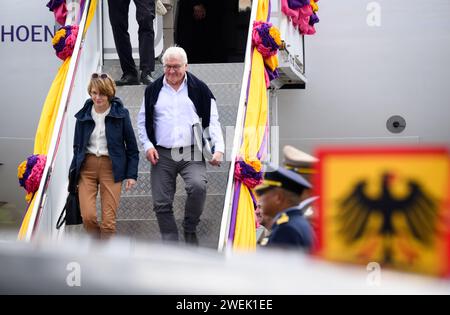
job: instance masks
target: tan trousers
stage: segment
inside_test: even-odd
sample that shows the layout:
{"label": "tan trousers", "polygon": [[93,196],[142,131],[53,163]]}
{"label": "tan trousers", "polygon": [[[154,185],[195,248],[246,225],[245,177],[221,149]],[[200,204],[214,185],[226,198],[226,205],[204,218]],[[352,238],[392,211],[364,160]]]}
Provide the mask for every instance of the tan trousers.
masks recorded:
{"label": "tan trousers", "polygon": [[[91,154],[87,154],[82,168],[80,173],[79,188],[79,192],[80,208],[84,226],[87,232],[96,238],[107,239],[111,237],[116,231],[116,215],[120,199],[122,184],[121,182],[115,183],[112,170],[112,162],[110,158],[106,156],[97,157]],[[97,220],[96,199],[98,192],[98,188],[100,188],[100,192],[102,212],[102,223],[99,225]]]}

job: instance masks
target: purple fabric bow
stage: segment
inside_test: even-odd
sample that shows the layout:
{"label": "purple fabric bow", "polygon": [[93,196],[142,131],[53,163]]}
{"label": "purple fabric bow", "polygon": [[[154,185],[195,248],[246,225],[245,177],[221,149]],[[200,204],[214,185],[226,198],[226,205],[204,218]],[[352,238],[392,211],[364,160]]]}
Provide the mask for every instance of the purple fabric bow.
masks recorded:
{"label": "purple fabric bow", "polygon": [[246,178],[252,178],[257,180],[261,180],[262,178],[262,172],[256,172],[253,167],[247,164],[243,161],[240,161],[238,162],[241,167],[241,175]]}
{"label": "purple fabric bow", "polygon": [[280,77],[280,75],[278,69],[274,69],[276,70],[272,72],[269,67],[266,66],[266,70],[270,81],[274,80]]}
{"label": "purple fabric bow", "polygon": [[263,173],[255,171],[255,169],[251,166],[247,164],[243,161],[238,161],[236,166],[235,173],[235,179],[240,181],[242,182],[248,187],[252,189],[257,186],[262,182],[263,177]]}
{"label": "purple fabric bow", "polygon": [[313,13],[310,18],[309,24],[312,26],[314,26],[314,24],[319,23],[320,20],[318,16],[316,15],[318,14]]}
{"label": "purple fabric bow", "polygon": [[288,6],[292,9],[297,9],[310,4],[310,0],[288,0]]}
{"label": "purple fabric bow", "polygon": [[66,1],[64,0],[50,0],[47,4],[46,6],[48,7],[51,12],[52,10],[52,12],[62,4]]}
{"label": "purple fabric bow", "polygon": [[19,182],[21,187],[25,187],[25,183],[28,178],[30,175],[33,168],[36,164],[38,160],[38,155],[33,155],[27,158],[26,170],[24,174],[23,175],[22,179],[19,179]]}
{"label": "purple fabric bow", "polygon": [[[58,54],[60,52],[64,49],[65,45],[65,40],[62,40],[61,38],[61,40],[57,42],[54,46],[54,48]],[[64,28],[66,31],[66,33],[65,38],[67,39],[71,34],[71,27],[70,25],[66,25],[66,26],[60,28],[60,30]]]}
{"label": "purple fabric bow", "polygon": [[270,34],[270,29],[272,25],[268,23],[261,23],[263,24],[259,25],[257,29],[263,44],[265,47],[270,48],[271,51],[277,50],[280,48],[279,47],[275,41]]}

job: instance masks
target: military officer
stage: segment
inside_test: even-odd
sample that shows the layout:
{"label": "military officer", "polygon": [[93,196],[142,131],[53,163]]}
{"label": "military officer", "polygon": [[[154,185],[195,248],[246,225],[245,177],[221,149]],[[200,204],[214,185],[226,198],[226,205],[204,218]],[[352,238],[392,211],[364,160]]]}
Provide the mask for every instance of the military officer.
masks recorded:
{"label": "military officer", "polygon": [[303,210],[299,208],[303,191],[311,188],[311,184],[299,174],[281,167],[269,165],[265,171],[263,184],[255,188],[258,196],[261,208],[262,216],[272,218],[271,231],[270,235],[264,243],[260,244],[270,247],[283,247],[300,248],[308,250],[313,246],[313,233],[310,225],[303,215]]}

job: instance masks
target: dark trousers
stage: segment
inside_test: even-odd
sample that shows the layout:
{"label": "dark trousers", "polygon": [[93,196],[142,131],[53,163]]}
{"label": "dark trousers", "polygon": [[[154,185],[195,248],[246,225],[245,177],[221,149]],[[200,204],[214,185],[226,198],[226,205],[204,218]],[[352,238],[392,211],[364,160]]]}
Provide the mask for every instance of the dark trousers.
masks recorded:
{"label": "dark trousers", "polygon": [[[174,241],[178,240],[178,230],[175,219],[173,209],[173,204],[176,191],[176,181],[178,174],[184,179],[187,196],[184,215],[183,226],[185,232],[191,233],[195,232],[205,205],[207,185],[205,161],[193,161],[194,148],[185,148],[183,152],[177,151],[181,154],[174,160],[170,149],[166,149],[161,147],[156,147],[160,158],[156,166],[152,166],[151,173],[151,184],[154,208],[163,240],[170,240]],[[178,159],[181,155],[183,160]]]}
{"label": "dark trousers", "polygon": [[[124,74],[133,75],[137,76],[136,66],[132,56],[132,48],[128,31],[128,23],[129,7],[131,0],[108,0],[109,10],[109,16],[113,32],[114,39],[122,70]],[[133,0],[136,6],[136,17],[139,27],[138,32],[140,64],[140,70],[147,73],[154,71],[155,66],[154,43],[154,38],[155,34],[153,26],[153,21],[155,17],[155,0]]]}

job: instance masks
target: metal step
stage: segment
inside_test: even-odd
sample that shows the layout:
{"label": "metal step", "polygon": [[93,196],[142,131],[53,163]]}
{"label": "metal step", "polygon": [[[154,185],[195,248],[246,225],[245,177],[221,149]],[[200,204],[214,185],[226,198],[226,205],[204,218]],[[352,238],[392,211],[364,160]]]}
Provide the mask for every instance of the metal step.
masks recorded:
{"label": "metal step", "polygon": [[[156,216],[153,210],[153,200],[151,196],[125,196],[121,198],[120,205],[117,214],[117,231],[118,235],[124,235],[130,237],[137,237],[143,238],[156,241],[160,241],[160,234]],[[223,202],[224,198],[223,194],[214,195],[209,193],[206,198],[205,206],[197,232],[199,240],[204,244],[210,244],[214,249],[217,245],[220,229],[221,214],[223,209]],[[181,235],[182,233],[182,223],[184,215],[186,196],[180,195],[176,195],[174,199],[173,208],[175,218]],[[101,210],[100,201],[98,198],[97,203],[97,216],[101,222]],[[143,227],[147,227],[150,221],[154,222],[149,229]],[[142,226],[143,221],[147,222]]]}
{"label": "metal step", "polygon": [[[121,220],[142,220],[157,219],[153,210],[153,200],[151,196],[131,196],[127,197],[122,197],[120,203],[120,207],[118,211],[117,218]],[[211,217],[217,213],[217,211],[222,211],[222,194],[208,194],[207,196],[205,209],[202,216],[202,220],[207,217]],[[183,219],[185,206],[186,196],[184,195],[175,195],[173,208],[176,219]]]}
{"label": "metal step", "polygon": [[[150,177],[151,165],[146,159],[142,148],[139,143],[140,155],[138,184],[131,192],[123,192],[117,216],[117,231],[119,235],[124,235],[135,238],[156,241],[160,240],[160,233],[153,207]],[[189,70],[201,79],[206,82],[216,97],[218,106],[220,121],[224,130],[228,126],[235,126],[244,64],[223,64],[201,65],[189,65]],[[198,229],[198,234],[200,245],[210,247],[216,247],[218,242],[224,198],[226,191],[230,163],[226,162],[219,168],[207,165],[207,174],[208,186],[206,204]],[[140,109],[145,89],[144,85],[117,87],[117,95],[129,110],[133,126],[137,137],[136,120]],[[180,233],[180,239],[183,239],[182,226],[186,197],[185,185],[180,175],[177,179],[177,188],[173,207],[175,216]],[[122,75],[118,61],[106,61],[103,71],[111,74],[116,79]],[[163,74],[162,65],[156,65],[155,78]],[[98,202],[98,213],[100,217],[100,206]]]}
{"label": "metal step", "polygon": [[[209,87],[216,98],[216,102],[218,106],[233,106],[238,107],[239,103],[239,98],[240,94],[241,84],[237,83],[208,83]],[[124,106],[128,108],[140,108],[142,104],[145,88],[144,84],[137,86],[132,86],[118,87],[116,95],[124,102]]]}
{"label": "metal step", "polygon": [[[228,63],[226,64],[196,64],[188,65],[188,71],[192,73],[203,81],[209,84],[214,83],[241,83],[244,67],[244,63]],[[106,60],[102,71],[108,73],[115,79],[121,78],[122,71],[118,60]],[[155,70],[152,75],[156,78],[163,74],[163,69],[162,64],[155,64]],[[139,63],[137,60],[136,62],[137,66]]]}
{"label": "metal step", "polygon": [[[207,175],[208,186],[207,194],[218,194],[222,193],[226,189],[227,179],[228,174],[224,172],[208,172]],[[122,197],[131,196],[151,196],[150,172],[145,173],[138,173],[138,181],[136,187],[128,192],[122,191]],[[185,186],[183,179],[178,175],[177,182],[177,188],[176,195],[186,195]]]}
{"label": "metal step", "polygon": [[[161,241],[158,223],[156,219],[152,220],[117,220],[117,235],[125,235],[132,238],[153,242]],[[202,219],[197,228],[197,232],[199,241],[199,245],[203,247],[216,248],[218,244],[221,220],[221,216],[210,217],[202,216]],[[176,221],[180,234],[179,232],[180,241],[183,241],[182,219],[178,219]]]}

